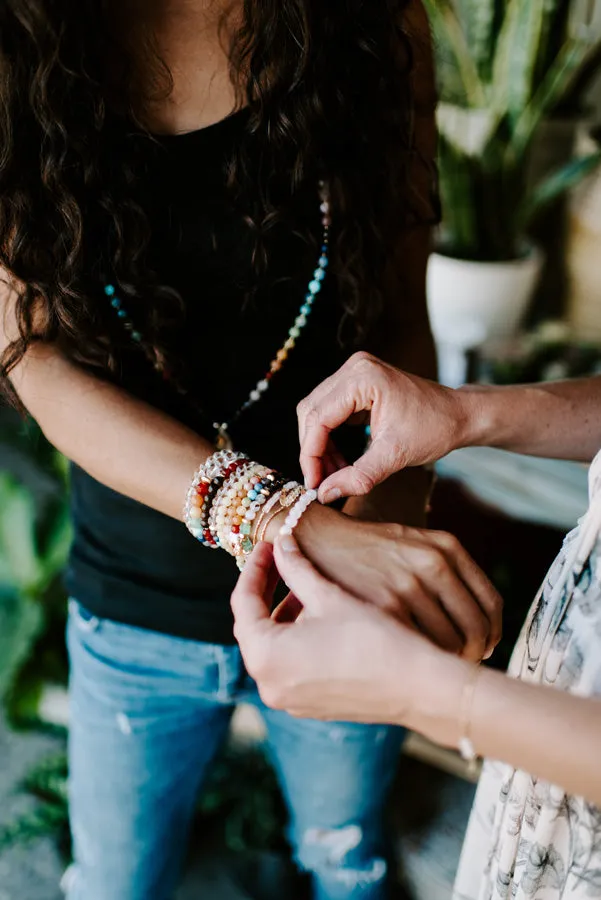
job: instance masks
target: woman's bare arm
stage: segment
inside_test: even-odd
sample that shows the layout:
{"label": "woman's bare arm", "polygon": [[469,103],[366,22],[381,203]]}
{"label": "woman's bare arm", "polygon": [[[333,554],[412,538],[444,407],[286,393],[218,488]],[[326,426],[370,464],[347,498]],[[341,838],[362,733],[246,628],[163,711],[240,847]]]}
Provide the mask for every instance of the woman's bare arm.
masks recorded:
{"label": "woman's bare arm", "polygon": [[[195,470],[213,451],[211,444],[174,419],[70,362],[52,344],[33,344],[11,374],[11,380],[22,402],[52,444],[100,482],[167,515],[180,519],[186,492]],[[15,336],[14,295],[5,285],[0,297],[3,312],[0,321],[0,353]]]}
{"label": "woman's bare arm", "polygon": [[[303,605],[306,614],[295,624],[279,623],[270,618],[272,551],[259,546],[244,571],[231,601],[236,619],[236,634],[249,672],[256,680],[265,703],[307,718],[398,724],[415,730],[444,745],[457,747],[467,731],[479,755],[499,759],[601,805],[601,701],[573,696],[548,687],[530,685],[486,669],[475,670],[473,665],[441,651],[370,604],[360,602],[318,572],[291,541],[281,538],[276,544],[275,560],[280,574]],[[468,693],[474,676],[478,675],[471,704]]]}
{"label": "woman's bare arm", "polygon": [[52,346],[39,346],[29,350],[12,379],[21,400],[52,444],[101,483],[172,517],[181,519],[184,499],[193,475],[198,467],[213,451],[211,444],[172,418],[113,385],[97,378],[67,360]]}
{"label": "woman's bare arm", "polygon": [[320,486],[320,499],[327,503],[333,496],[364,495],[399,469],[436,461],[455,449],[471,446],[490,446],[532,455],[590,461],[601,446],[601,376],[571,381],[508,387],[472,386],[454,390],[401,371],[367,354],[356,354],[336,373],[320,385],[299,406],[302,468],[311,488],[322,481],[324,455],[330,432],[356,413],[367,411],[371,417],[372,444],[366,454],[353,465],[330,475]]}
{"label": "woman's bare arm", "polygon": [[465,411],[460,420],[469,423],[468,430],[461,440],[463,446],[473,445],[492,446],[536,456],[563,458],[590,462],[601,446],[601,377],[592,377],[578,380],[521,386],[499,387],[464,387],[458,393],[459,404]]}
{"label": "woman's bare arm", "polygon": [[[478,753],[484,757],[501,760],[560,786],[569,793],[582,796],[601,805],[601,700],[576,697],[550,687],[528,684],[487,669],[482,669],[479,674],[470,714],[470,736]],[[431,694],[432,715],[422,717],[418,714],[415,726],[431,737],[456,745],[461,735],[461,701],[466,682],[471,676],[469,664],[441,655],[438,663],[434,664],[429,680],[438,687]]]}
{"label": "woman's bare arm", "polygon": [[[100,482],[148,506],[180,520],[186,492],[196,468],[213,450],[211,444],[163,413],[66,360],[55,347],[39,343],[31,346],[11,376],[20,398],[52,444]],[[424,611],[421,594],[402,588],[407,581],[407,569],[416,574],[424,567],[423,553],[418,552],[412,562],[402,559],[402,551],[411,541],[398,541],[385,527],[362,524],[314,503],[297,527],[297,534],[321,570],[343,572],[347,576],[354,570],[353,588],[357,595],[392,606],[398,615],[411,615],[417,602]],[[439,640],[443,634],[470,658],[481,658],[487,647],[494,645],[500,632],[501,605],[488,590],[485,595],[491,599],[484,612],[479,602],[455,575],[454,560],[441,559],[437,549],[431,548],[434,561],[443,563],[437,570],[437,586],[447,574],[451,581],[444,595],[450,606],[448,614],[432,597],[428,633]],[[14,332],[10,298],[5,298],[5,343]],[[282,523],[279,517],[270,522],[265,540],[274,541]],[[373,529],[386,532],[378,543],[378,550],[369,551]],[[369,566],[365,566],[366,550]]]}

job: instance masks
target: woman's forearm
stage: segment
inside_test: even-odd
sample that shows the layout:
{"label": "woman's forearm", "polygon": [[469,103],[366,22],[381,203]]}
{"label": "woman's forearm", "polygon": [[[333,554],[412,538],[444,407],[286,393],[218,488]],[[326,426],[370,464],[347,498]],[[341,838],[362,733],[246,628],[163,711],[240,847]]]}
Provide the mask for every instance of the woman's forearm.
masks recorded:
{"label": "woman's forearm", "polygon": [[573,696],[552,688],[526,684],[488,670],[484,670],[474,696],[471,731],[476,748],[482,755],[508,761],[517,768],[523,769],[562,787],[570,793],[582,796],[601,804],[601,701]]}
{"label": "woman's forearm", "polygon": [[459,418],[464,424],[460,442],[462,446],[491,446],[531,455],[590,461],[601,446],[601,376],[579,380],[510,387],[467,386],[455,392],[463,414]]}
{"label": "woman's forearm", "polygon": [[[601,805],[601,701],[577,697],[549,687],[527,684],[483,667],[479,674],[469,712],[469,735],[477,752],[484,757],[501,760],[560,786],[570,793],[582,796]],[[466,686],[474,673],[468,664],[446,655],[436,672],[431,672],[431,681],[437,685],[435,694],[425,708],[431,707],[432,715],[426,715],[415,725],[428,736],[443,742],[456,745],[464,730],[462,719]]]}
{"label": "woman's forearm", "polygon": [[100,482],[167,515],[180,519],[187,490],[195,470],[214,451],[210,443],[167,415],[140,401],[113,385],[100,380],[68,361],[52,346],[37,345],[31,348],[12,376],[12,381],[23,403],[53,445]]}
{"label": "woman's forearm", "polygon": [[[37,345],[30,349],[13,374],[12,380],[21,400],[53,445],[102,484],[165,514],[181,521],[185,498],[195,471],[215,451],[212,444],[168,415],[137,399],[118,387],[97,378],[67,360],[53,347]],[[318,529],[336,513],[316,505],[306,515],[307,522]],[[270,522],[263,539],[270,543],[274,541],[282,523],[283,513]]]}

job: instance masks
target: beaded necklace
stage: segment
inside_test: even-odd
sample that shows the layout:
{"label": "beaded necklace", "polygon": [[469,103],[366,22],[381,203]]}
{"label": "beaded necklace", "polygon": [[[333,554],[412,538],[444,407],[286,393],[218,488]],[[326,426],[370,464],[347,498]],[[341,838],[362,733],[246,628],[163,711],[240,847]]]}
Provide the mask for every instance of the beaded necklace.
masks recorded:
{"label": "beaded necklace", "polygon": [[[216,433],[216,446],[218,450],[233,449],[233,444],[229,432],[231,427],[245,411],[258,402],[268,389],[272,378],[282,367],[296,343],[306,325],[315,300],[322,288],[329,262],[329,231],[331,222],[329,193],[325,182],[319,182],[319,189],[322,230],[322,241],[320,255],[317,266],[308,285],[307,292],[293,325],[289,330],[287,338],[272,360],[268,370],[249,393],[248,397],[244,402],[226,421],[212,423]],[[158,359],[154,349],[146,343],[142,334],[136,327],[114,285],[109,283],[105,285],[104,292],[132,341],[141,348],[155,369],[181,393],[186,393],[167,371],[162,360]]]}

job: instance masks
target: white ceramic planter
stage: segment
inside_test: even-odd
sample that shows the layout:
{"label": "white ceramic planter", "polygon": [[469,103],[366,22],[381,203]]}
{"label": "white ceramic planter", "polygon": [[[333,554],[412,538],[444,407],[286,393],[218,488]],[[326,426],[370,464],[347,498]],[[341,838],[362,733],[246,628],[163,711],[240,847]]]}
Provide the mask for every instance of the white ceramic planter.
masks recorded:
{"label": "white ceramic planter", "polygon": [[523,319],[542,271],[543,257],[537,249],[533,248],[523,258],[514,261],[485,263],[462,260],[435,253],[430,258],[427,276],[428,305],[431,324],[439,355],[439,375],[441,382],[450,386],[458,386],[466,380],[466,353],[488,341],[506,338],[516,333]]}

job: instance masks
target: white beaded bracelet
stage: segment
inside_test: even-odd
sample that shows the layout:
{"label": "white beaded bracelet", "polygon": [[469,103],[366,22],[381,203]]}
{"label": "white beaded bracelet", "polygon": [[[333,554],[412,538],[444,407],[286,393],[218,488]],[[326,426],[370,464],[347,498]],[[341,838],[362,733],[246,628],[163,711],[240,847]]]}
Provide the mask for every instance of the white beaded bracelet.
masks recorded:
{"label": "white beaded bracelet", "polygon": [[279,532],[280,535],[291,535],[302,517],[312,503],[316,500],[318,495],[316,490],[309,490],[304,493],[291,509],[287,516],[285,521]]}

